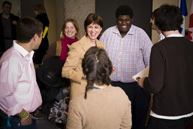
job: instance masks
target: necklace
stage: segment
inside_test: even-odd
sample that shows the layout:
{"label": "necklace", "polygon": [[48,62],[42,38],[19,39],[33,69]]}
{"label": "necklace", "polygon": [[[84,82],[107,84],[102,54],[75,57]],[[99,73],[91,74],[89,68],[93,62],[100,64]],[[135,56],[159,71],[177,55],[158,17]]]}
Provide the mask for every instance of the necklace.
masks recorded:
{"label": "necklace", "polygon": [[91,89],[102,89],[98,87],[93,87],[95,86],[91,87]]}
{"label": "necklace", "polygon": [[97,86],[93,85],[95,86],[91,87],[91,89],[102,89],[107,87],[107,85]]}

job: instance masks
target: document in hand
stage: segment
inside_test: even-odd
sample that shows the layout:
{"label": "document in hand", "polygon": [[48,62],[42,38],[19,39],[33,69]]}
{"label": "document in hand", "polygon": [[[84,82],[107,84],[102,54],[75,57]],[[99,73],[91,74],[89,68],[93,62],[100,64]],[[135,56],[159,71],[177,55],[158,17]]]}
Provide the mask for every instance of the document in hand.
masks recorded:
{"label": "document in hand", "polygon": [[141,78],[148,77],[149,73],[149,66],[147,66],[147,67],[132,77],[133,79],[137,81],[137,78],[140,77]]}

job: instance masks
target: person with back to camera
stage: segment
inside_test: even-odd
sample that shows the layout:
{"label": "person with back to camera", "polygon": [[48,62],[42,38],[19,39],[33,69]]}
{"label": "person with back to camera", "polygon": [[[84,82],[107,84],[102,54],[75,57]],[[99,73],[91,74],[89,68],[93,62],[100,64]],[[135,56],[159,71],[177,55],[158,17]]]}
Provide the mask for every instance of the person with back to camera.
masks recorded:
{"label": "person with back to camera", "polygon": [[85,93],[76,96],[70,101],[69,110],[66,129],[131,129],[132,122],[131,121],[131,103],[124,91],[118,87],[112,87],[110,84],[110,77],[109,77],[112,72],[112,64],[105,50],[101,48],[95,47],[91,47],[85,54],[82,62],[82,66],[83,72],[86,78],[87,82]]}
{"label": "person with back to camera", "polygon": [[42,62],[43,57],[46,53],[46,52],[49,47],[49,42],[47,36],[48,35],[49,21],[48,17],[46,13],[46,9],[45,9],[44,5],[40,4],[38,4],[34,6],[34,14],[36,15],[36,19],[38,19],[43,25],[43,30],[44,30],[42,38],[42,42],[39,48],[40,49],[35,50],[34,59],[34,63],[37,64],[41,64]]}
{"label": "person with back to camera", "polygon": [[86,18],[84,22],[84,26],[86,34],[85,36],[84,36],[78,41],[74,43],[70,46],[70,51],[69,51],[67,59],[62,69],[62,77],[65,77],[71,79],[70,95],[70,99],[71,98],[79,94],[84,93],[87,83],[83,74],[82,69],[81,63],[85,53],[90,47],[96,46],[102,48],[104,48],[104,44],[98,40],[97,39],[97,38],[102,30],[103,26],[103,21],[101,16],[95,13],[90,13]]}
{"label": "person with back to camera", "polygon": [[159,28],[166,38],[155,44],[152,48],[150,59],[150,64],[149,77],[139,79],[138,82],[139,86],[140,86],[150,93],[154,94],[153,97],[153,105],[152,110],[150,114],[150,118],[146,129],[188,129],[193,119],[193,105],[192,101],[193,95],[192,91],[193,91],[193,57],[193,46],[192,42],[179,33],[178,29],[179,30],[183,21],[183,17],[181,12],[177,6],[169,5],[162,5],[158,10],[155,16],[155,25]]}
{"label": "person with back to camera", "polygon": [[166,37],[160,32],[162,31],[158,29],[158,28],[155,24],[155,13],[156,13],[158,9],[155,9],[152,14],[152,16],[150,20],[150,22],[152,25],[152,29],[156,31],[159,35],[158,36],[157,42],[158,42],[164,39]]}
{"label": "person with back to camera", "polygon": [[0,129],[35,129],[36,125],[35,122],[35,118],[32,113],[41,105],[42,101],[41,95],[36,80],[36,76],[32,56],[33,58],[34,51],[32,51],[37,49],[41,43],[43,30],[43,26],[38,20],[28,17],[20,19],[17,25],[16,31],[17,36],[17,40],[14,40],[12,47],[5,52],[2,56],[0,60]]}
{"label": "person with back to camera", "polygon": [[129,5],[124,5],[117,8],[116,13],[117,25],[109,28],[104,32],[100,38],[100,41],[104,42],[106,50],[112,63],[116,70],[111,74],[111,85],[121,87],[125,91],[129,98],[131,102],[132,108],[132,129],[144,129],[150,100],[150,94],[145,91],[144,89],[139,87],[136,81],[132,79],[132,76],[136,74],[145,68],[149,65],[149,60],[152,43],[145,31],[138,27],[132,24],[133,20],[133,12]]}
{"label": "person with back to camera", "polygon": [[11,12],[12,4],[8,1],[4,1],[2,5],[2,13],[0,15],[0,58],[3,53],[4,52],[9,48],[12,46],[13,42],[16,38],[16,27],[17,23],[20,18],[19,17],[14,15],[15,14],[9,13]]}
{"label": "person with back to camera", "polygon": [[64,63],[66,60],[69,48],[74,42],[78,41],[77,35],[78,36],[80,36],[80,31],[77,21],[73,19],[66,19],[64,22],[64,23],[61,30],[60,37],[61,38],[60,41],[57,41],[51,44],[49,48],[46,53],[46,54],[42,60],[43,63],[46,59],[47,59],[52,56],[60,56],[60,61],[61,59]]}

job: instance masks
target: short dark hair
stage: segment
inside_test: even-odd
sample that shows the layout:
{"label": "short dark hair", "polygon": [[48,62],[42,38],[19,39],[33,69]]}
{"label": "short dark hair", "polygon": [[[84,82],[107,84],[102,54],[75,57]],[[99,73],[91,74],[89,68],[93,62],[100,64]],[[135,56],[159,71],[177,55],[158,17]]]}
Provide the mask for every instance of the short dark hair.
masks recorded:
{"label": "short dark hair", "polygon": [[100,25],[100,27],[104,28],[103,27],[103,21],[102,17],[98,14],[94,13],[90,13],[86,18],[84,22],[84,26],[86,34],[87,37],[87,26],[91,24],[92,23]]}
{"label": "short dark hair", "polygon": [[133,11],[129,5],[121,5],[123,6],[119,6],[117,9],[115,14],[117,19],[119,19],[117,18],[121,15],[129,15],[131,19],[132,17],[133,19]]}
{"label": "short dark hair", "polygon": [[4,1],[2,5],[3,8],[5,4],[7,4],[11,6],[12,6],[11,2],[7,1]]}
{"label": "short dark hair", "polygon": [[182,22],[183,24],[183,19],[182,14],[178,7],[176,6],[164,4],[165,5],[160,6],[155,14],[155,24],[161,31],[165,31],[178,30],[180,29]]}
{"label": "short dark hair", "polygon": [[90,47],[85,54],[83,59],[82,62],[83,73],[86,75],[87,83],[85,94],[85,100],[87,97],[87,93],[88,89],[90,89],[93,85],[95,82],[98,85],[102,85],[104,84],[109,85],[110,83],[110,75],[112,72],[112,64],[105,50],[101,48],[95,47]]}
{"label": "short dark hair", "polygon": [[22,18],[19,20],[16,28],[17,40],[18,41],[22,43],[30,42],[30,41],[35,34],[37,34],[39,37],[43,31],[43,26],[41,22],[36,19],[35,19],[31,17],[25,17],[23,18]]}

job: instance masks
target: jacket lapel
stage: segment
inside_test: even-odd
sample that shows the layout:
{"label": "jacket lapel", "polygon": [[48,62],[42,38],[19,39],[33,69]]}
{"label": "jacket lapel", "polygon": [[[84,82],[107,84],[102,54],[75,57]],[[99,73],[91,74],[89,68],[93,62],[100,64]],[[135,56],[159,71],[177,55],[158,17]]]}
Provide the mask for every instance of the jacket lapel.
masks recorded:
{"label": "jacket lapel", "polygon": [[90,44],[89,44],[87,39],[85,35],[84,37],[82,37],[81,41],[83,50],[86,52],[90,47]]}
{"label": "jacket lapel", "polygon": [[[83,49],[85,52],[91,47],[90,44],[89,44],[87,39],[86,36],[83,36],[81,40],[81,43],[83,47]],[[96,43],[97,47],[103,48],[104,47],[103,44],[102,45],[100,41],[96,39]]]}

